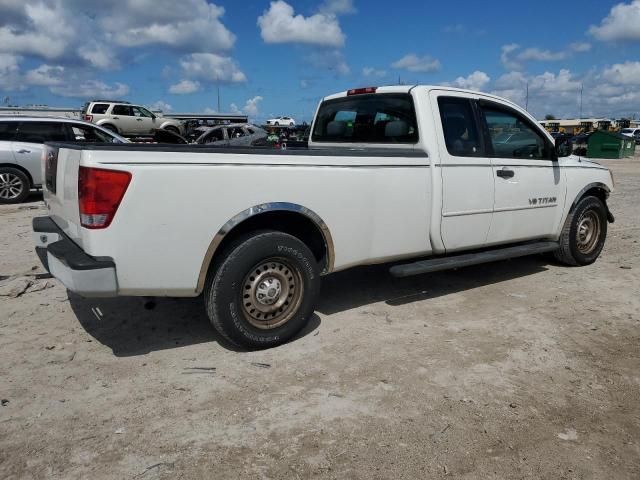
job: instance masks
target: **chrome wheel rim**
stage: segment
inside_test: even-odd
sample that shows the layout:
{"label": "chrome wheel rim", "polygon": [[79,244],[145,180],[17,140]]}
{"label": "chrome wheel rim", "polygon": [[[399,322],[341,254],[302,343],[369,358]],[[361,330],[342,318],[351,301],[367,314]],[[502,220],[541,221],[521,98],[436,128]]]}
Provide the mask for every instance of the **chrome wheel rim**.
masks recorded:
{"label": "chrome wheel rim", "polygon": [[590,254],[596,247],[600,238],[601,224],[600,218],[594,210],[587,210],[579,219],[577,226],[576,240],[578,250],[583,254]]}
{"label": "chrome wheel rim", "polygon": [[253,326],[260,329],[272,329],[284,325],[294,316],[298,309],[302,299],[304,287],[301,273],[284,258],[271,258],[263,261],[254,266],[244,279],[241,296],[243,314],[248,322]]}
{"label": "chrome wheel rim", "polygon": [[7,200],[12,200],[18,198],[23,192],[24,186],[20,177],[11,173],[0,173],[0,198]]}

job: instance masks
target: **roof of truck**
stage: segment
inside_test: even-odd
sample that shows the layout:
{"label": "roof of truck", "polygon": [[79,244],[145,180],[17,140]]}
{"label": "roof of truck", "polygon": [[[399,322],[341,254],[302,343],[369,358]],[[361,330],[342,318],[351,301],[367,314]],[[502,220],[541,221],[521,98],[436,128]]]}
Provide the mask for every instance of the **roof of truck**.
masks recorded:
{"label": "roof of truck", "polygon": [[[510,100],[489,93],[439,85],[426,85],[417,84],[413,85],[395,85],[375,87],[369,87],[359,88],[355,90],[365,90],[365,88],[375,89],[375,93],[369,93],[372,94],[377,94],[408,93],[417,88],[428,91],[433,90],[439,90],[476,95],[481,95],[485,97],[492,98],[509,103],[514,106],[521,108],[520,106]],[[346,97],[350,90],[346,90],[325,97],[321,100],[324,101]]]}

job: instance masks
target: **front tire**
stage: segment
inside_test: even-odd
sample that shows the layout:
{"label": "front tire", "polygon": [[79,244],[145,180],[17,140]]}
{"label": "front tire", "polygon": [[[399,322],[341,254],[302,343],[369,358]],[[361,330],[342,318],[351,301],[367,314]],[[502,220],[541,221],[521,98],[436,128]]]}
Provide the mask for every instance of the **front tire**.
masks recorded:
{"label": "front tire", "polygon": [[290,340],[306,326],[314,311],[320,288],[320,272],[318,264],[312,253],[306,245],[291,235],[274,231],[261,231],[244,236],[229,246],[220,258],[213,264],[208,276],[204,294],[205,306],[210,320],[216,330],[230,342],[239,346],[258,349],[274,347]]}
{"label": "front tire", "polygon": [[580,200],[573,211],[567,217],[560,239],[560,247],[554,254],[556,259],[562,263],[573,266],[582,266],[594,263],[603,249],[607,232],[607,214],[605,204],[597,197],[587,196]]}
{"label": "front tire", "polygon": [[30,181],[26,174],[19,169],[8,167],[0,167],[0,204],[13,204],[23,202],[29,195],[31,186]]}

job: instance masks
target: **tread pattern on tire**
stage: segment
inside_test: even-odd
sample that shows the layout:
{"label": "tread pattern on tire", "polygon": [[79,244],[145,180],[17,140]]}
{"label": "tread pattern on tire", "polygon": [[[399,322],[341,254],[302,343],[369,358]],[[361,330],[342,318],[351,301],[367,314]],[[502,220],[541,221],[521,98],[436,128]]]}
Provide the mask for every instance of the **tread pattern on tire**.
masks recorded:
{"label": "tread pattern on tire", "polygon": [[[597,202],[604,207],[603,202],[597,197],[589,195],[580,199],[573,211],[571,211],[568,215],[562,230],[559,240],[560,247],[553,253],[556,260],[566,265],[573,266],[578,266],[586,264],[582,263],[575,258],[572,252],[571,237],[571,232],[575,216],[580,210],[582,205],[587,202]],[[605,235],[606,233],[606,217],[603,218]]]}
{"label": "tread pattern on tire", "polygon": [[[271,230],[262,230],[245,234],[231,242],[211,265],[204,289],[206,312],[214,328],[225,340],[234,345],[241,347],[247,347],[234,339],[227,330],[224,322],[218,316],[215,309],[216,301],[219,292],[218,289],[221,285],[218,281],[225,272],[228,267],[238,256],[242,254],[242,250],[250,249],[252,244],[262,241],[264,237],[276,234],[280,236],[286,236],[300,243],[300,240],[293,236],[282,232]],[[266,344],[263,346],[255,345],[256,348],[271,346]],[[245,249],[239,249],[243,245]]]}

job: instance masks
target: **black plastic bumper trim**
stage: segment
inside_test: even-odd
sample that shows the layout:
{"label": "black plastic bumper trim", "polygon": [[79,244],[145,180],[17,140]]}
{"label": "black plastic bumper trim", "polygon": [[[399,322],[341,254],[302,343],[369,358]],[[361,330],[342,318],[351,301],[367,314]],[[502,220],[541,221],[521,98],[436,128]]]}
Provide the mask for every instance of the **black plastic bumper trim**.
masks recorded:
{"label": "black plastic bumper trim", "polygon": [[56,233],[61,234],[62,232],[61,230],[50,217],[46,216],[41,217],[34,217],[32,220],[33,231],[40,233]]}

